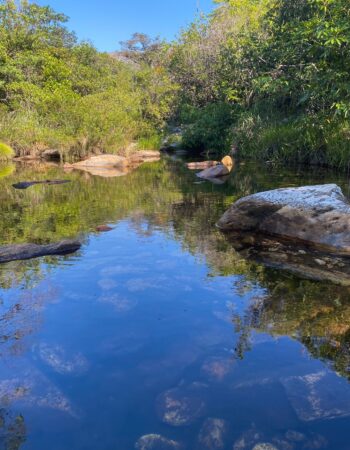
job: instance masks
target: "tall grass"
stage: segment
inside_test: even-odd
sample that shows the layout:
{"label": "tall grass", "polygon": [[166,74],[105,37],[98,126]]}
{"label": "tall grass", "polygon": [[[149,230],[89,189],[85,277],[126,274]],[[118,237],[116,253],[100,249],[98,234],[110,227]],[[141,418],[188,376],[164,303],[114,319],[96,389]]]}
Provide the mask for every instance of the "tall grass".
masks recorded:
{"label": "tall grass", "polygon": [[301,116],[294,118],[286,118],[275,116],[262,118],[259,114],[248,113],[240,118],[233,128],[234,141],[238,144],[239,152],[242,157],[249,157],[261,160],[276,161],[288,163],[296,163],[316,165],[324,165],[342,168],[348,168],[350,161],[350,126],[348,122],[317,116]]}

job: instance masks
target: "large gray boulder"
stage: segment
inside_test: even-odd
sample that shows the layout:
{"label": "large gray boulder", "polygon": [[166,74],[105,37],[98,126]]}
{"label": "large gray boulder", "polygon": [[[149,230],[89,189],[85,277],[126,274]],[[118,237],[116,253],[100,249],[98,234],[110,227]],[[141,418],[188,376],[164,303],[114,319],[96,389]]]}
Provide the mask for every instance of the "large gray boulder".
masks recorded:
{"label": "large gray boulder", "polygon": [[288,188],[259,193],[242,198],[232,205],[221,218],[217,225],[222,231],[237,231],[264,234],[286,239],[290,241],[308,244],[322,250],[333,252],[340,255],[350,255],[350,205],[339,187],[334,184],[310,186],[296,188]]}

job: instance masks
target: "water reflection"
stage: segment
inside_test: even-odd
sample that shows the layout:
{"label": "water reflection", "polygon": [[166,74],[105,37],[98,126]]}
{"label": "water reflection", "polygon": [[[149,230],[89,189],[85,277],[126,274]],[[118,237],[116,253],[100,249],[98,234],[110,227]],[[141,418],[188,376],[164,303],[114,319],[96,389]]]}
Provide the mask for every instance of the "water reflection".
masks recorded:
{"label": "water reflection", "polygon": [[[78,255],[5,264],[0,267],[1,298],[0,321],[0,405],[4,410],[4,420],[0,421],[0,435],[4,448],[61,450],[65,448],[91,450],[172,448],[203,449],[347,449],[349,440],[350,394],[349,340],[350,312],[349,288],[328,283],[306,280],[286,272],[268,268],[233,247],[228,239],[215,228],[215,223],[227,206],[238,197],[269,188],[330,181],[337,182],[346,190],[346,180],[339,175],[325,172],[307,173],[246,165],[238,166],[225,185],[200,184],[182,162],[162,161],[141,167],[124,178],[101,179],[85,173],[63,173],[57,167],[21,169],[0,181],[0,201],[2,216],[0,231],[2,242],[49,242],[80,235],[86,244]],[[25,191],[15,191],[10,185],[22,180],[55,179],[65,177],[73,182],[56,186],[36,185]],[[96,233],[96,225],[112,224],[110,233]]]}

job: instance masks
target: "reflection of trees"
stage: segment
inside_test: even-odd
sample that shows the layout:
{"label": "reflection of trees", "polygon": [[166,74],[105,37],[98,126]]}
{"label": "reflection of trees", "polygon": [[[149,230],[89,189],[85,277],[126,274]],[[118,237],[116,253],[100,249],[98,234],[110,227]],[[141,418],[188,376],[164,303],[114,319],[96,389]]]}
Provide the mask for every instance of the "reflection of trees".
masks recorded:
{"label": "reflection of trees", "polygon": [[[347,299],[348,290],[330,284],[301,281],[295,277],[288,277],[247,259],[234,249],[221,233],[215,228],[215,223],[230,203],[239,197],[255,192],[281,186],[333,181],[340,182],[335,175],[319,170],[315,173],[296,171],[289,173],[286,169],[247,165],[241,166],[237,165],[226,185],[198,184],[195,175],[186,169],[184,164],[161,159],[158,163],[146,164],[124,177],[105,179],[74,171],[63,176],[61,171],[54,167],[42,169],[23,169],[0,180],[0,202],[2,213],[0,232],[3,242],[49,242],[92,232],[97,225],[127,218],[136,232],[146,237],[159,229],[180,241],[185,250],[205,259],[210,269],[210,275],[242,275],[245,279],[266,289],[266,297],[253,302],[244,316],[235,318],[235,325],[241,336],[236,351],[241,357],[249,346],[250,331],[254,329],[275,334],[292,336],[304,343],[315,356],[333,362],[336,369],[347,375],[350,358],[349,343],[350,305]],[[44,275],[41,263],[35,261],[0,267],[0,286],[5,289],[21,283],[27,288],[33,286]],[[36,186],[25,191],[15,191],[10,184],[20,181],[48,178],[69,178],[73,183],[60,186]],[[17,317],[24,313],[19,309]]]}
{"label": "reflection of trees", "polygon": [[350,379],[350,289],[328,283],[313,282],[279,274],[269,275],[267,270],[265,279],[262,283],[266,288],[266,295],[252,300],[243,317],[237,316],[233,319],[240,337],[236,350],[237,356],[242,357],[250,346],[250,334],[254,331],[262,332],[277,336],[286,335],[298,340],[305,345],[311,354],[315,357],[329,363],[337,371]]}

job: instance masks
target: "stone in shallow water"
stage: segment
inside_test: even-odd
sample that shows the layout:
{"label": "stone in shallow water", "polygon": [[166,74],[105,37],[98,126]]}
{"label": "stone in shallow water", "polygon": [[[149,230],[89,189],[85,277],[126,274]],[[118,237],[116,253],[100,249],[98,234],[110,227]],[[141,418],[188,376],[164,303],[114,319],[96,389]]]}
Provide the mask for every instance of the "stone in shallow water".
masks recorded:
{"label": "stone in shallow water", "polygon": [[180,387],[171,389],[163,393],[157,398],[156,405],[157,413],[159,417],[163,422],[176,427],[190,425],[204,414],[206,405],[202,397],[203,386],[194,384],[187,387]]}
{"label": "stone in shallow water", "polygon": [[295,376],[286,378],[281,380],[286,390],[289,399],[299,419],[303,421],[309,421],[325,419],[330,419],[350,416],[350,387],[347,381],[333,373],[326,370],[302,376]]}
{"label": "stone in shallow water", "polygon": [[180,450],[183,448],[181,444],[175,441],[166,438],[160,435],[156,434],[150,434],[141,437],[137,442],[135,446],[136,450]]}
{"label": "stone in shallow water", "polygon": [[200,431],[198,438],[198,442],[197,449],[206,450],[215,450],[224,449],[226,445],[225,440],[227,436],[229,428],[228,422],[222,419],[212,418],[208,418],[204,423]]}

